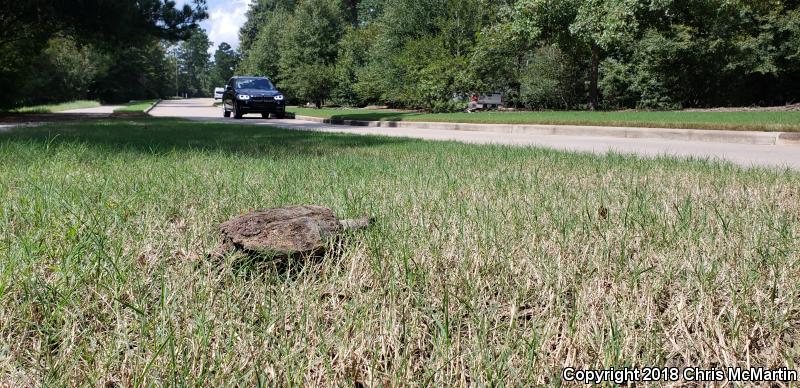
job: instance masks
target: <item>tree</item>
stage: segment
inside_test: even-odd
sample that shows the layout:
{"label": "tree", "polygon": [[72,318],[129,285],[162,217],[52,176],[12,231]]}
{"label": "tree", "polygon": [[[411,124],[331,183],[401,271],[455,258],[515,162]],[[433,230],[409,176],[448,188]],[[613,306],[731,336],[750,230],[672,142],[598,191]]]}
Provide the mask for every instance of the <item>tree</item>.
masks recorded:
{"label": "tree", "polygon": [[[4,90],[19,90],[30,78],[29,69],[41,52],[47,48],[49,39],[56,37],[70,37],[78,47],[89,45],[99,52],[111,53],[134,46],[147,47],[153,39],[176,40],[186,38],[199,21],[207,17],[205,0],[194,0],[193,4],[177,9],[173,0],[120,0],[116,1],[96,0],[71,1],[67,0],[26,0],[4,2],[0,23],[0,87]],[[0,97],[0,106],[7,107],[25,101],[29,97],[15,93],[7,93]]]}
{"label": "tree", "polygon": [[574,20],[569,27],[569,32],[588,45],[591,54],[589,84],[589,93],[588,102],[590,111],[599,108],[599,95],[598,91],[599,69],[603,54],[626,41],[632,41],[631,37],[637,28],[638,24],[634,14],[639,0],[620,0],[616,1],[600,0],[585,0],[580,3]]}
{"label": "tree", "polygon": [[123,47],[110,53],[106,53],[102,64],[103,68],[99,72],[94,82],[90,96],[105,102],[115,103],[166,96],[170,91],[169,74],[171,73],[169,64],[166,60],[166,52],[161,42],[153,38],[149,43]]}
{"label": "tree", "polygon": [[333,88],[334,68],[338,51],[338,43],[344,32],[345,19],[342,10],[342,6],[339,0],[303,0],[299,4],[286,28],[284,39],[280,41],[279,46],[282,53],[279,60],[280,80],[282,86],[296,97],[313,102],[319,107],[329,96]]}
{"label": "tree", "polygon": [[285,12],[291,13],[296,6],[297,0],[255,0],[250,3],[250,6],[246,14],[246,21],[239,31],[240,45],[241,52],[248,52],[256,41],[263,26],[276,19],[274,14]]}
{"label": "tree", "polygon": [[273,77],[293,96],[320,104],[327,99],[347,105],[382,104],[398,107],[448,110],[460,107],[452,102],[453,94],[499,91],[512,106],[533,108],[594,109],[623,108],[671,109],[690,106],[776,104],[797,101],[800,96],[800,3],[796,0],[749,1],[745,0],[388,0],[258,0],[251,6],[247,22],[240,32],[242,58],[238,72]]}
{"label": "tree", "polygon": [[244,45],[240,46],[242,57],[237,69],[237,73],[244,75],[259,75],[271,77],[276,80],[278,76],[278,68],[281,56],[281,50],[279,44],[283,37],[284,32],[286,28],[286,21],[291,20],[292,16],[288,11],[282,10],[275,10],[263,18],[263,22],[259,26],[254,42],[252,42],[248,50]]}
{"label": "tree", "polygon": [[41,41],[50,37],[57,33],[72,35],[80,40],[100,44],[115,44],[147,41],[151,37],[171,40],[186,39],[199,21],[207,17],[205,0],[194,0],[193,6],[187,4],[177,10],[174,0],[119,0],[115,1],[95,0],[72,1],[68,0],[27,0],[3,2],[3,15],[0,19],[0,45],[24,39]]}
{"label": "tree", "polygon": [[24,102],[32,104],[61,102],[62,101],[87,98],[91,86],[95,78],[102,69],[102,56],[89,46],[79,47],[72,37],[54,37],[49,40],[46,47],[35,59],[29,69],[25,71],[25,81],[18,93],[25,97]]}
{"label": "tree", "polygon": [[357,71],[358,81],[353,88],[364,94],[362,100],[369,100],[378,97],[390,105],[439,110],[451,110],[456,108],[452,100],[453,94],[462,94],[471,91],[469,57],[487,12],[483,2],[476,0],[457,1],[453,0],[398,0],[384,3],[379,16],[371,22],[370,28],[376,28],[374,43],[370,48],[370,55],[361,70]]}
{"label": "tree", "polygon": [[184,84],[184,90],[190,96],[206,96],[210,95],[212,87],[211,78],[210,54],[207,52],[211,44],[205,31],[197,27],[189,38],[180,45],[178,56]]}
{"label": "tree", "polygon": [[349,27],[339,43],[339,49],[335,66],[335,79],[334,83],[336,87],[332,92],[332,96],[335,101],[342,104],[351,105],[358,105],[369,102],[360,96],[357,90],[358,79],[358,72],[366,65],[371,46],[374,42],[374,28],[359,28]]}
{"label": "tree", "polygon": [[526,108],[543,109],[568,109],[579,104],[583,97],[583,86],[580,71],[572,59],[567,55],[556,45],[542,46],[526,55],[519,79],[520,87],[520,94],[518,98],[518,103]]}
{"label": "tree", "polygon": [[518,16],[515,22],[517,31],[527,35],[529,39],[547,44],[557,44],[562,51],[577,57],[589,55],[588,107],[593,110],[599,107],[598,83],[599,79],[599,67],[605,53],[631,37],[639,26],[635,17],[638,0],[522,0],[517,5]]}
{"label": "tree", "polygon": [[798,5],[783,1],[761,2],[711,0],[692,3],[691,8],[676,2],[658,2],[636,12],[641,25],[635,38],[616,44],[610,56],[601,65],[605,74],[601,77],[602,89],[608,102],[613,107],[632,106],[651,109],[671,109],[690,106],[736,106],[756,104],[763,105],[783,104],[797,99],[798,79],[797,59],[791,60],[791,42],[798,42]]}
{"label": "tree", "polygon": [[214,54],[213,77],[213,85],[224,85],[233,75],[239,61],[239,55],[228,43],[222,42],[218,47]]}
{"label": "tree", "polygon": [[370,23],[376,19],[382,14],[385,4],[385,0],[360,0],[356,6],[357,10],[358,20],[357,26],[364,26]]}

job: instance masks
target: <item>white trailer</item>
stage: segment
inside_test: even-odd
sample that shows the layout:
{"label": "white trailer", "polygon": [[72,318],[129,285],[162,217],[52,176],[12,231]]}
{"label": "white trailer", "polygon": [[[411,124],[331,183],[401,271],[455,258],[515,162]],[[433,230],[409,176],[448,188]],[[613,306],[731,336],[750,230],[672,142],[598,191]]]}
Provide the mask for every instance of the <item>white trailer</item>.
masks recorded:
{"label": "white trailer", "polygon": [[495,109],[499,107],[503,106],[503,98],[502,94],[498,93],[493,93],[489,94],[478,95],[478,101],[479,107],[485,109]]}

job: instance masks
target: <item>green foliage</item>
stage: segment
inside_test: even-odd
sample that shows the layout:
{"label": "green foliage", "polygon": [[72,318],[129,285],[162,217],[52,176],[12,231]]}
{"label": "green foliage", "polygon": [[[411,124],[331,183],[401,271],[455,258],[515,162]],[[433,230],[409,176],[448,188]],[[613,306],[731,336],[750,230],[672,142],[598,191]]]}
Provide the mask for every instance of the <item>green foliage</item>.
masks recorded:
{"label": "green foliage", "polygon": [[[196,0],[177,9],[172,0],[120,0],[116,1],[94,0],[77,1],[49,0],[4,1],[0,18],[0,89],[19,91],[0,95],[0,107],[8,107],[32,101],[83,98],[87,93],[87,80],[109,87],[109,79],[101,80],[104,71],[124,68],[134,74],[116,73],[132,82],[132,89],[139,89],[152,78],[130,65],[107,62],[102,58],[123,58],[133,50],[147,51],[153,40],[176,40],[188,38],[199,21],[207,17],[205,0]],[[46,96],[39,89],[45,81],[48,89],[54,88],[52,97]],[[65,68],[53,69],[53,63],[63,63]],[[142,58],[127,58],[140,65]]]}
{"label": "green foliage", "polygon": [[100,70],[100,63],[101,59],[94,49],[88,46],[79,47],[73,38],[67,37],[56,37],[49,40],[47,46],[39,55],[27,71],[27,82],[21,87],[20,91],[25,103],[51,103],[83,98],[87,97],[91,84]]}
{"label": "green foliage", "polygon": [[339,50],[335,67],[335,88],[332,92],[332,99],[339,104],[350,105],[360,105],[369,102],[369,94],[364,91],[359,92],[359,70],[363,69],[369,58],[369,54],[371,47],[374,43],[374,28],[348,28],[344,35],[339,43]]}
{"label": "green foliage", "polygon": [[529,51],[528,42],[519,35],[508,20],[503,21],[486,27],[477,35],[476,41],[469,59],[468,82],[471,90],[480,91],[490,91],[503,93],[506,100],[512,103],[524,105],[520,99],[521,77],[525,76],[524,65]]}
{"label": "green foliage", "polygon": [[212,85],[219,86],[223,86],[234,74],[234,72],[238,65],[240,58],[238,54],[228,43],[224,42],[220,43],[214,55],[214,62],[211,76],[212,78]]}
{"label": "green foliage", "polygon": [[242,53],[242,59],[237,68],[237,74],[242,75],[265,76],[273,78],[277,78],[281,51],[279,45],[284,33],[287,19],[291,18],[291,14],[282,10],[277,10],[269,13],[268,17],[263,18],[263,22],[260,25],[253,42],[250,45],[252,49],[246,49],[243,43],[241,47]]}
{"label": "green foliage", "polygon": [[[752,2],[737,0],[674,1],[670,0],[532,0],[503,1],[455,0],[330,1],[256,1],[241,32],[244,59],[239,69],[274,76],[301,102],[310,100],[297,90],[317,90],[316,97],[347,105],[382,104],[399,107],[439,110],[450,103],[454,94],[501,92],[509,105],[536,109],[615,108],[667,109],[724,105],[781,104],[797,101],[800,96],[800,5],[795,1]],[[315,65],[304,69],[325,73],[312,76],[298,75],[303,65]],[[329,82],[310,87],[311,82]]]}
{"label": "green foliage", "polygon": [[[601,88],[605,97],[607,106],[616,108],[634,105],[639,108],[648,109],[673,109],[682,107],[680,102],[692,98],[691,94],[700,90],[693,75],[702,70],[702,62],[689,62],[695,58],[695,53],[703,50],[693,40],[690,29],[677,25],[670,31],[648,30],[634,46],[631,55],[631,61],[625,62],[611,58],[603,63],[604,75],[601,81]],[[674,71],[688,65],[692,68]]]}
{"label": "green foliage", "polygon": [[628,43],[603,63],[603,75],[600,81],[607,107],[634,107],[652,109],[671,109],[683,107],[719,105],[782,104],[797,100],[798,72],[789,50],[794,35],[791,21],[796,11],[786,12],[778,2],[776,9],[766,9],[755,4],[743,3],[734,5],[723,2],[704,2],[695,7],[692,14],[674,7],[660,11],[674,15],[673,23],[650,23],[649,27],[640,31],[637,39]]}
{"label": "green foliage", "polygon": [[338,52],[338,42],[344,34],[345,19],[340,0],[303,0],[298,5],[283,33],[283,38],[278,44],[281,53],[278,61],[279,75],[278,80],[282,88],[293,97],[313,102],[319,106],[330,97],[336,79],[334,66]]}
{"label": "green foliage", "polygon": [[332,65],[328,65],[321,63],[312,63],[308,64],[299,64],[295,67],[287,70],[283,73],[285,78],[282,84],[285,90],[289,91],[295,96],[303,100],[313,102],[317,107],[321,107],[325,100],[330,96],[331,88],[335,80],[335,71]]}
{"label": "green foliage", "polygon": [[[629,43],[633,40],[633,34],[637,31],[638,23],[635,14],[640,3],[640,0],[617,0],[613,1],[603,0],[584,0],[576,4],[574,2],[570,5],[577,5],[576,12],[569,26],[569,31],[572,36],[583,40],[589,44],[594,44],[605,50],[609,50],[615,47]],[[569,4],[571,2],[563,2]]]}
{"label": "green foliage", "polygon": [[579,105],[582,98],[582,90],[583,82],[576,64],[556,45],[541,47],[530,55],[520,77],[520,92],[518,103],[526,108],[535,109],[567,109]]}
{"label": "green foliage", "polygon": [[286,12],[291,13],[296,6],[297,0],[255,0],[250,3],[250,7],[246,14],[247,18],[244,24],[239,31],[240,45],[240,50],[244,53],[249,52],[255,43],[264,27],[268,23],[274,20],[281,21],[285,23],[286,19],[282,19]]}
{"label": "green foliage", "polygon": [[442,38],[426,37],[408,42],[397,58],[397,62],[406,75],[407,82],[396,86],[398,92],[397,101],[407,107],[427,109],[433,111],[450,110],[450,101],[454,93],[461,91],[460,84],[464,78],[462,74],[467,68],[467,59],[463,57],[454,57],[450,55]]}
{"label": "green foliage", "polygon": [[357,6],[358,24],[366,25],[372,22],[379,17],[382,13],[385,6],[386,0],[359,0]]}
{"label": "green foliage", "polygon": [[211,74],[210,54],[207,52],[211,44],[205,31],[201,29],[196,29],[188,40],[184,41],[179,47],[177,54],[181,66],[180,67],[181,72],[180,77],[183,84],[182,88],[190,97],[203,96],[208,96],[212,93],[214,85]]}
{"label": "green foliage", "polygon": [[167,76],[171,71],[165,57],[165,50],[159,42],[154,40],[150,44],[141,46],[121,47],[106,57],[104,66],[94,83],[91,95],[104,102],[111,103],[117,103],[154,98],[167,95],[170,84]]}
{"label": "green foliage", "polygon": [[352,84],[352,88],[361,102],[365,103],[378,104],[383,102],[395,105],[398,103],[392,99],[395,94],[389,93],[392,89],[392,85],[398,82],[402,79],[397,72],[392,72],[388,71],[391,64],[385,60],[373,60],[356,70],[356,81]]}
{"label": "green foliage", "polygon": [[382,101],[392,105],[440,111],[464,110],[464,103],[456,105],[452,102],[453,94],[467,94],[473,91],[475,82],[470,69],[470,52],[480,28],[484,13],[481,2],[474,0],[461,1],[441,0],[403,0],[384,4],[384,12],[376,22],[379,26],[375,55],[371,55],[370,72],[365,73],[371,80],[384,75],[385,80],[380,83]]}

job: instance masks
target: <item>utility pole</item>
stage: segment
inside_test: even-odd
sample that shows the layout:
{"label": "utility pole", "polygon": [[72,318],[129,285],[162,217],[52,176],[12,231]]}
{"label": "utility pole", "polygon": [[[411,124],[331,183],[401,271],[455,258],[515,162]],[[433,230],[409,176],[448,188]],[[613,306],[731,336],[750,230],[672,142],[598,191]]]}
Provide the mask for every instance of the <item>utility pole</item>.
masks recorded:
{"label": "utility pole", "polygon": [[176,70],[176,91],[175,96],[179,96],[179,75],[178,56],[177,47],[173,50],[174,58],[175,56]]}

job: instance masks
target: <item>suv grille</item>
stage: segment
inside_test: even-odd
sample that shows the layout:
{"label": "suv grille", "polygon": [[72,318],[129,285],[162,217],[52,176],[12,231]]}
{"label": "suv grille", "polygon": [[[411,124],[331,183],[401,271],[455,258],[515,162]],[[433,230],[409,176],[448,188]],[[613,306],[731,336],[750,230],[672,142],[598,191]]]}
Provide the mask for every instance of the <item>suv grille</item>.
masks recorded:
{"label": "suv grille", "polygon": [[274,97],[259,96],[255,96],[250,98],[250,101],[255,102],[272,102],[274,101]]}

